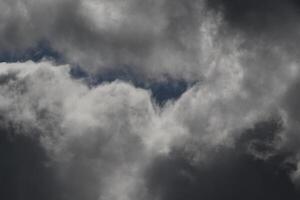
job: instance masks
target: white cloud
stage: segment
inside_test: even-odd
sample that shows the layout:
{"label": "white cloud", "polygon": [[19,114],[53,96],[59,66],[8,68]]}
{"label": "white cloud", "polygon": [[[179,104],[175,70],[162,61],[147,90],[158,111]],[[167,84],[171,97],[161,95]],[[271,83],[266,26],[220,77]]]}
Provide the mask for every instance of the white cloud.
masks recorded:
{"label": "white cloud", "polygon": [[[20,132],[28,134],[38,133],[42,143],[49,153],[61,174],[63,180],[68,184],[69,177],[77,177],[80,170],[80,176],[87,177],[91,176],[96,179],[94,187],[100,199],[137,199],[147,194],[143,181],[143,171],[155,156],[167,153],[172,146],[188,146],[190,142],[200,145],[204,144],[208,148],[232,142],[235,133],[252,126],[254,122],[264,118],[274,111],[276,107],[276,102],[280,102],[283,90],[272,89],[267,96],[256,96],[257,100],[253,101],[250,91],[244,90],[242,82],[244,78],[244,72],[237,56],[225,56],[207,75],[204,81],[196,85],[184,93],[182,97],[173,102],[168,102],[165,107],[159,107],[153,103],[150,92],[136,87],[130,84],[118,81],[103,84],[90,88],[79,80],[74,80],[69,74],[69,66],[54,66],[49,62],[35,63],[31,62],[10,64],[0,63],[0,76],[2,81],[0,87],[0,106],[1,114],[5,119],[20,127]],[[89,183],[78,183],[82,193],[88,192],[90,188]],[[201,147],[193,152],[203,157]]]}
{"label": "white cloud", "polygon": [[[103,195],[121,195],[117,193],[110,194],[111,187],[106,184],[113,184],[114,188],[120,190],[122,196],[126,196],[125,190],[133,186],[125,184],[134,184],[140,177],[137,173],[142,170],[141,168],[155,154],[165,151],[171,142],[170,134],[166,128],[166,131],[160,121],[161,116],[152,103],[149,91],[136,88],[129,84],[117,81],[112,83],[103,84],[91,89],[78,80],[73,80],[68,73],[69,66],[52,66],[50,62],[37,63],[28,62],[10,64],[2,63],[0,76],[4,77],[10,75],[0,87],[0,98],[4,99],[0,105],[0,109],[4,118],[9,121],[22,126],[20,131],[24,134],[31,134],[34,129],[40,134],[42,143],[48,151],[60,170],[65,170],[71,167],[82,171],[82,175],[87,174],[89,170],[94,171],[98,181],[99,191]],[[71,172],[71,176],[77,176]],[[71,178],[67,176],[64,180]],[[102,187],[107,189],[101,191]],[[136,189],[134,186],[131,190]]]}

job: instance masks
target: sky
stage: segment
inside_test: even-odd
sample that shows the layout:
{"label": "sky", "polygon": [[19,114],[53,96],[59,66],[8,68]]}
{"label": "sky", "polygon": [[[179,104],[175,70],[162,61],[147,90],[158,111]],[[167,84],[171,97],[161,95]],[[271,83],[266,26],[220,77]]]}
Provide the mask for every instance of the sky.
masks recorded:
{"label": "sky", "polygon": [[300,44],[300,1],[293,0],[93,0],[0,0],[0,199],[19,200],[230,200],[300,200],[300,52],[298,48]]}

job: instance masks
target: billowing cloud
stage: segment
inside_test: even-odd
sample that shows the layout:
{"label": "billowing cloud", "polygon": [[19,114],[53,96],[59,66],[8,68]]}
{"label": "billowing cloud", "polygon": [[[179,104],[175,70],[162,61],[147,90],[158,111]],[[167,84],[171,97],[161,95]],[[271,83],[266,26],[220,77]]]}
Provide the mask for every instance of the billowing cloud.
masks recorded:
{"label": "billowing cloud", "polygon": [[1,91],[1,110],[3,121],[3,128],[13,123],[13,127],[17,127],[16,132],[34,137],[38,137],[51,158],[53,165],[57,166],[58,177],[67,188],[72,191],[69,198],[77,199],[98,197],[104,199],[118,199],[123,198],[128,199],[137,198],[141,195],[146,195],[138,188],[142,187],[143,180],[139,180],[144,165],[156,154],[167,151],[173,139],[181,136],[180,127],[176,128],[171,132],[165,122],[171,127],[176,124],[168,119],[161,120],[160,108],[153,105],[149,92],[126,83],[118,82],[104,84],[91,89],[78,80],[73,80],[68,73],[69,66],[54,66],[46,62],[37,64],[30,62],[17,64],[1,64],[1,76],[2,80]]}
{"label": "billowing cloud", "polygon": [[204,10],[203,1],[145,1],[141,3],[135,0],[121,1],[89,0],[71,1],[67,0],[59,1],[34,1],[30,0],[22,1],[1,1],[1,18],[0,41],[1,51],[25,49],[37,45],[40,41],[47,40],[54,49],[62,54],[68,62],[79,65],[91,72],[101,72],[113,68],[118,69],[128,66],[144,77],[162,79],[164,74],[175,78],[198,79],[202,76],[202,70],[207,60],[206,55],[212,51],[210,45],[213,39],[219,19],[211,16]]}
{"label": "billowing cloud", "polygon": [[[242,68],[236,57],[222,58],[222,65],[217,66],[207,76],[206,81],[195,85],[181,96],[178,100],[169,102],[163,107],[156,105],[151,96],[151,92],[120,81],[105,83],[93,87],[89,87],[79,79],[73,79],[69,73],[70,66],[56,66],[49,62],[1,63],[1,70],[1,122],[3,127],[13,126],[16,133],[38,138],[48,155],[50,165],[55,169],[57,178],[64,189],[61,195],[71,199],[130,199],[151,198],[145,174],[158,157],[169,155],[175,148],[184,149],[191,157],[191,162],[202,162],[210,158],[212,149],[223,146],[227,148],[234,146],[235,140],[246,128],[250,128],[252,124],[281,113],[280,107],[276,107],[281,101],[281,97],[286,90],[270,89],[268,99],[263,95],[256,95],[256,100],[252,99],[253,91],[244,89],[243,80],[244,76]],[[262,154],[250,148],[252,156],[260,158]],[[289,73],[290,78],[283,76],[282,83],[295,77]],[[274,148],[280,148],[282,142],[274,144]]]}
{"label": "billowing cloud", "polygon": [[[4,152],[13,151],[11,155],[1,152],[5,157],[0,166],[0,175],[7,184],[0,181],[1,185],[15,186],[22,197],[16,196],[9,189],[5,194],[6,198],[81,200],[98,200],[199,199],[298,199],[300,178],[299,135],[299,61],[295,47],[298,43],[297,11],[299,4],[295,1],[246,1],[242,4],[237,1],[216,0],[212,1],[177,0],[149,1],[127,0],[123,1],[107,0],[1,0],[0,5],[0,58],[5,61],[5,56],[46,44],[62,60],[36,59],[32,52],[18,63],[15,59],[0,63],[0,120],[1,148]],[[151,87],[146,84],[166,82],[177,79],[188,86],[174,98],[158,104],[158,98]],[[104,81],[88,85],[79,72],[75,75],[76,67],[90,79],[102,76]],[[129,76],[125,81],[118,80],[117,74],[112,80],[104,76],[120,72]],[[37,174],[27,186],[24,180],[33,174],[31,168],[37,168]],[[28,158],[33,156],[28,165],[22,166],[22,156]],[[32,187],[37,187],[37,194],[32,191]],[[45,187],[38,185],[40,178]],[[283,28],[278,28],[279,23],[284,24]],[[23,179],[17,178],[18,171]],[[7,169],[15,165],[11,172]],[[12,178],[5,176],[6,171]]]}

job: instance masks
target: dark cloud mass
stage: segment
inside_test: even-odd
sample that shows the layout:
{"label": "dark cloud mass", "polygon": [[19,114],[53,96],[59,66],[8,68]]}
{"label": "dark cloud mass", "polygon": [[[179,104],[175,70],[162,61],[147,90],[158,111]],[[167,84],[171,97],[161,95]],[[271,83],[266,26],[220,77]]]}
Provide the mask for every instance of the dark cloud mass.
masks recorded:
{"label": "dark cloud mass", "polygon": [[280,31],[279,27],[285,27],[292,24],[297,22],[297,17],[299,17],[300,2],[297,0],[288,0],[284,1],[278,0],[251,0],[253,1],[247,0],[243,1],[239,0],[210,0],[207,1],[208,7],[218,10],[222,12],[224,16],[226,21],[232,26],[237,28],[244,29],[253,33],[261,33],[270,29]]}
{"label": "dark cloud mass", "polygon": [[279,0],[247,0],[243,1],[239,0],[208,0],[207,2],[208,8],[218,13],[222,13],[224,21],[224,25],[229,27],[230,34],[239,35],[243,35],[245,40],[242,47],[255,51],[258,45],[264,46],[266,49],[283,48],[292,56],[299,57],[297,49],[299,45],[299,26],[298,22],[300,18],[300,1],[296,0],[287,0],[283,1]]}
{"label": "dark cloud mass", "polygon": [[289,180],[288,172],[279,168],[278,163],[272,163],[256,160],[250,156],[237,154],[234,152],[226,149],[222,149],[223,152],[216,157],[217,161],[205,167],[192,165],[185,157],[172,154],[166,158],[160,158],[155,161],[155,165],[149,175],[149,182],[152,194],[159,199],[174,199],[178,200],[187,199],[199,199],[203,198],[209,200],[228,199],[256,199],[260,200],[269,199],[299,199],[299,195],[294,187],[293,183]]}
{"label": "dark cloud mass", "polygon": [[148,178],[152,194],[159,199],[174,199],[178,200],[185,199],[205,199],[209,200],[228,199],[255,199],[259,200],[270,199],[299,199],[300,195],[289,178],[289,172],[295,169],[294,163],[287,162],[288,158],[294,156],[290,153],[284,152],[276,152],[265,160],[258,159],[249,151],[249,147],[255,148],[257,154],[263,154],[267,151],[272,151],[269,146],[281,129],[281,125],[275,120],[271,120],[266,122],[260,122],[252,129],[246,130],[242,136],[236,141],[237,145],[233,148],[221,147],[209,153],[211,157],[209,162],[203,163],[191,162],[192,157],[190,153],[177,149],[166,156],[162,156],[153,161],[153,165],[149,167]]}
{"label": "dark cloud mass", "polygon": [[9,200],[225,200],[300,200],[300,139],[299,132],[300,80],[299,39],[300,1],[293,0],[143,0],[0,0],[0,199]]}
{"label": "dark cloud mass", "polygon": [[[4,127],[2,126],[0,130],[0,152],[1,157],[0,166],[0,176],[1,198],[4,199],[13,199],[17,200],[28,199],[46,199],[44,200],[61,199],[57,194],[60,193],[60,184],[56,179],[54,170],[49,163],[50,161],[44,149],[35,138],[28,136],[17,134],[12,126],[8,127]],[[4,125],[1,120],[1,125]]]}

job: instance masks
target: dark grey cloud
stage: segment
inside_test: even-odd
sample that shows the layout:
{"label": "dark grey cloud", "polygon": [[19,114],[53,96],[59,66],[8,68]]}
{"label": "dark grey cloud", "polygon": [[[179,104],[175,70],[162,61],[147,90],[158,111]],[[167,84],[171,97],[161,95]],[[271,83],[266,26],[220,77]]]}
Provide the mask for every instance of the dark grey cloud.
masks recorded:
{"label": "dark grey cloud", "polygon": [[224,18],[227,23],[234,28],[250,32],[250,33],[259,35],[266,31],[270,33],[269,30],[272,30],[276,32],[275,34],[279,33],[284,28],[297,23],[297,19],[299,16],[300,2],[297,0],[289,0],[285,1],[275,0],[261,0],[263,1],[256,0],[252,1],[248,0],[244,1],[236,0],[231,1],[229,0],[213,0],[207,1],[207,5],[211,8],[221,12],[224,14]]}
{"label": "dark grey cloud", "polygon": [[300,85],[299,80],[295,81],[288,90],[284,98],[285,101],[284,102],[285,106],[290,117],[298,121],[299,119],[300,121],[300,116],[297,109],[294,108],[298,108],[300,106],[299,103],[300,98],[299,95],[300,90],[299,92]]}
{"label": "dark grey cloud", "polygon": [[27,199],[31,199],[35,200],[42,199],[48,200],[57,199],[62,199],[60,195],[61,188],[60,187],[60,183],[57,179],[54,168],[49,164],[51,161],[46,151],[40,144],[37,138],[32,136],[28,136],[16,133],[13,123],[9,126],[3,126],[3,119],[1,115],[0,140],[0,153],[1,157],[0,166],[0,184],[1,198],[6,199],[18,200]]}
{"label": "dark grey cloud", "polygon": [[260,200],[271,199],[298,199],[300,194],[296,189],[290,179],[289,174],[296,169],[296,163],[286,162],[293,156],[293,152],[286,152],[274,151],[272,155],[266,159],[259,158],[249,151],[249,148],[256,148],[256,153],[263,154],[272,152],[272,143],[281,131],[281,125],[274,119],[269,121],[257,123],[253,129],[246,130],[236,141],[236,146],[232,148],[224,146],[211,151],[209,160],[204,163],[198,163],[193,161],[193,154],[183,149],[174,149],[169,155],[157,157],[148,168],[147,178],[151,194],[153,194],[153,198],[166,200],[171,199],[181,200],[182,199],[205,199],[209,200],[228,199],[256,199]]}
{"label": "dark grey cloud", "polygon": [[273,1],[269,0],[253,0],[255,1],[247,0],[243,1],[237,0],[229,1],[231,0],[214,0],[210,1],[206,1],[209,9],[221,14],[223,17],[222,34],[228,34],[242,37],[244,41],[241,48],[256,52],[258,46],[264,47],[267,51],[273,49],[283,49],[283,51],[293,57],[294,60],[298,60],[299,54],[297,48],[299,44],[299,26],[298,22],[300,18],[300,2],[297,0],[289,0],[283,1],[277,0]]}

